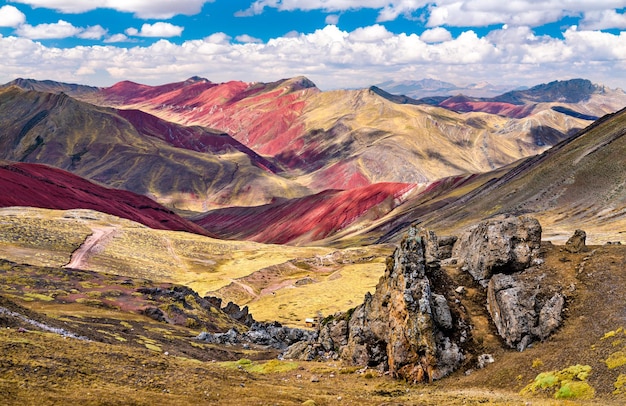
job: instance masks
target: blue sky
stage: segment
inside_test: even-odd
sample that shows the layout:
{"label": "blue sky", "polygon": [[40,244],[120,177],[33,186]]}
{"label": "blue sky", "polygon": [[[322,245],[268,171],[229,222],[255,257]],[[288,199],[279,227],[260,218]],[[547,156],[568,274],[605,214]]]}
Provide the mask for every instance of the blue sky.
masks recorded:
{"label": "blue sky", "polygon": [[359,0],[55,0],[0,0],[0,83],[23,77],[108,86],[123,79],[152,84],[166,83],[197,75],[217,82],[236,80],[267,82],[305,74],[323,89],[364,87],[387,80],[416,80],[432,78],[462,85],[484,81],[500,85],[532,85],[552,80],[582,77],[613,87],[626,88],[626,0],[507,0]]}

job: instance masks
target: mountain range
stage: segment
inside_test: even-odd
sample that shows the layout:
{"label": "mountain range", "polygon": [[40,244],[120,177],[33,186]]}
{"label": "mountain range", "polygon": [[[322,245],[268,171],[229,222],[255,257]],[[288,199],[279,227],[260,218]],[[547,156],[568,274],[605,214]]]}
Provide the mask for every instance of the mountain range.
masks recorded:
{"label": "mountain range", "polygon": [[106,89],[54,82],[19,79],[0,87],[0,127],[3,131],[1,160],[48,164],[110,188],[118,188],[151,198],[189,218],[217,237],[279,243],[303,244],[330,239],[368,228],[435,192],[442,193],[440,185],[455,185],[462,179],[466,191],[481,185],[480,180],[525,157],[533,156],[577,135],[597,118],[626,104],[626,94],[582,79],[552,82],[490,98],[449,97],[435,104],[384,92],[378,88],[321,92],[308,78],[300,77],[269,83],[230,82],[218,84],[196,76],[185,81],[153,87],[124,81]]}

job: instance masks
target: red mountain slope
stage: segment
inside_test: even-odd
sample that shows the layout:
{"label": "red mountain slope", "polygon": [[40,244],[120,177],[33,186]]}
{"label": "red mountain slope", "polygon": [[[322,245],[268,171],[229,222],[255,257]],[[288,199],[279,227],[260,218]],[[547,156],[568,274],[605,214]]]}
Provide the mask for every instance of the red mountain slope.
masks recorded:
{"label": "red mountain slope", "polygon": [[222,238],[235,239],[244,239],[268,243],[287,243],[296,244],[320,240],[359,221],[376,219],[382,216],[398,205],[402,200],[404,195],[410,192],[416,185],[397,183],[380,183],[365,187],[343,191],[337,190],[329,190],[310,196],[257,207],[241,207],[213,210],[195,222]]}
{"label": "red mountain slope", "polygon": [[511,103],[494,101],[489,101],[474,99],[460,95],[447,99],[438,105],[457,112],[483,112],[511,118],[523,118],[533,114],[536,108],[535,104],[516,105]]}
{"label": "red mountain slope", "polygon": [[212,132],[206,128],[198,126],[187,127],[163,120],[157,117],[138,110],[117,110],[118,114],[130,122],[140,134],[157,138],[175,147],[199,152],[219,154],[236,150],[248,155],[252,163],[273,173],[280,171],[278,167],[249,148],[236,140],[225,133]]}
{"label": "red mountain slope", "polygon": [[72,174],[58,169],[38,164],[16,163],[5,163],[0,166],[0,207],[23,206],[65,210],[72,209],[91,209],[134,221],[155,229],[182,231],[205,235],[210,235],[204,229],[191,222],[180,217],[173,212],[144,196],[121,190],[104,188]]}
{"label": "red mountain slope", "polygon": [[267,84],[263,83],[251,84],[238,81],[233,81],[217,85],[204,80],[195,79],[170,85],[151,87],[124,81],[101,91],[106,102],[120,106],[131,107],[147,111],[160,117],[185,124],[191,123],[219,129],[230,134],[235,138],[260,154],[272,156],[281,151],[295,138],[304,132],[304,128],[296,123],[305,106],[305,97],[308,92],[320,92],[307,78],[296,78]]}

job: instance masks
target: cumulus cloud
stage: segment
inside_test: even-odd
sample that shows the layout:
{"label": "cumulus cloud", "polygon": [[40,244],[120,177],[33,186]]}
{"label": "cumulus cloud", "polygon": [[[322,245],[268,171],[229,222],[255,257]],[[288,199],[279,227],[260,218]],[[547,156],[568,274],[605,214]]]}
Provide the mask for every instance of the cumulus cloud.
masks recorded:
{"label": "cumulus cloud", "polygon": [[[611,10],[623,9],[625,3],[621,0],[597,0],[593,1],[577,0],[566,1],[558,0],[515,0],[509,1],[475,0],[363,0],[358,2],[347,0],[256,0],[248,8],[237,13],[240,17],[262,14],[266,8],[273,8],[282,11],[300,10],[304,11],[317,10],[334,13],[351,10],[366,9],[378,10],[377,22],[393,21],[400,16],[414,17],[416,13],[426,16],[428,27],[448,26],[465,27],[487,26],[497,24],[524,25],[534,27],[557,21],[566,16],[586,16],[588,23],[585,28],[594,29],[623,27],[623,15]],[[326,24],[334,24],[331,20]]]}
{"label": "cumulus cloud", "polygon": [[0,27],[17,27],[22,24],[25,23],[26,19],[25,15],[19,10],[15,7],[10,5],[6,5],[1,7],[0,8]]}
{"label": "cumulus cloud", "polygon": [[174,25],[170,23],[162,22],[157,22],[153,24],[143,24],[140,30],[138,30],[135,28],[129,28],[125,31],[127,35],[131,36],[148,37],[158,37],[163,38],[179,36],[183,33],[184,27]]}
{"label": "cumulus cloud", "polygon": [[83,39],[99,40],[107,34],[107,30],[99,25],[91,26],[84,29],[76,36]]}
{"label": "cumulus cloud", "polygon": [[432,43],[448,41],[452,39],[452,36],[450,32],[444,28],[440,27],[429,29],[423,32],[420,36],[421,40],[427,43]]}
{"label": "cumulus cloud", "polygon": [[263,41],[259,39],[246,34],[244,34],[235,37],[235,40],[242,43],[262,43]]}
{"label": "cumulus cloud", "polygon": [[162,0],[102,0],[98,1],[88,0],[12,0],[12,2],[26,4],[38,8],[47,8],[56,10],[65,13],[80,13],[100,8],[105,8],[112,9],[123,12],[129,12],[140,18],[149,19],[168,19],[176,15],[194,15],[200,12],[204,4],[213,2],[215,0],[186,0],[182,1]]}
{"label": "cumulus cloud", "polygon": [[339,21],[340,16],[336,14],[329,14],[331,15],[327,15],[325,19],[325,23],[328,25],[337,25]]}
{"label": "cumulus cloud", "polygon": [[130,40],[129,39],[126,35],[119,33],[112,35],[104,39],[104,43],[112,43],[127,42]]}
{"label": "cumulus cloud", "polygon": [[280,78],[307,75],[323,89],[365,87],[383,80],[432,77],[456,83],[486,81],[514,85],[532,85],[558,79],[581,77],[612,87],[622,87],[626,80],[626,33],[617,34],[573,28],[567,29],[561,38],[535,35],[529,26],[510,27],[482,36],[469,29],[453,38],[430,42],[415,34],[394,34],[377,25],[350,32],[344,31],[333,25],[329,25],[310,34],[293,34],[272,39],[265,43],[242,42],[223,33],[217,33],[203,39],[191,40],[178,44],[162,39],[151,45],[126,48],[111,46],[83,46],[65,49],[53,48],[25,38],[0,37],[0,48],[4,51],[0,63],[0,82],[6,82],[20,76],[104,85],[127,79],[152,84],[165,83],[195,75],[207,77],[214,81],[242,80],[247,81],[273,81]]}
{"label": "cumulus cloud", "polygon": [[376,24],[372,26],[361,28],[355,30],[349,34],[349,38],[354,42],[369,43],[375,43],[380,42],[393,36],[393,34],[387,30],[384,26]]}
{"label": "cumulus cloud", "polygon": [[626,28],[626,13],[619,13],[615,10],[603,10],[601,11],[593,11],[586,13],[580,24],[580,28],[588,30],[599,30],[615,28],[620,29]]}
{"label": "cumulus cloud", "polygon": [[84,39],[98,40],[105,36],[108,31],[99,25],[86,27],[77,27],[66,21],[60,19],[57,23],[41,24],[34,26],[27,24],[23,24],[17,27],[15,33],[21,37],[32,39],[60,39],[72,37],[76,37]]}
{"label": "cumulus cloud", "polygon": [[41,24],[34,26],[27,24],[23,24],[17,28],[16,32],[19,36],[31,39],[59,39],[77,36],[79,34],[85,30],[74,26],[70,23],[61,19],[57,23]]}
{"label": "cumulus cloud", "polygon": [[[257,15],[263,13],[266,8],[275,8],[281,11],[289,11],[300,10],[304,11],[317,10],[322,10],[328,12],[333,12],[362,9],[373,9],[380,10],[377,21],[381,22],[394,20],[400,15],[408,15],[432,2],[425,0],[362,0],[358,2],[347,0],[256,0],[251,4],[249,8],[238,12],[236,16],[248,16]],[[326,24],[331,24],[328,20]]]}

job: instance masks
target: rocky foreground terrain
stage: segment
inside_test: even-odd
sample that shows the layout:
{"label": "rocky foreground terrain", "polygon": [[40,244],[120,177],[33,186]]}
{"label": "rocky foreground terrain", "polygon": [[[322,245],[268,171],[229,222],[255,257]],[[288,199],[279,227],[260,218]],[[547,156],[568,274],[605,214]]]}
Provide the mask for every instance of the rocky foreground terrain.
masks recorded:
{"label": "rocky foreground terrain", "polygon": [[72,400],[87,404],[120,404],[185,403],[254,404],[467,404],[547,404],[554,398],[592,404],[621,404],[626,364],[624,317],[626,248],[619,244],[587,247],[585,233],[578,229],[567,244],[560,246],[541,241],[541,226],[534,218],[525,216],[499,218],[478,224],[455,237],[442,237],[414,226],[387,260],[386,269],[374,291],[365,295],[363,303],[348,311],[324,316],[315,329],[285,327],[273,321],[257,322],[247,309],[212,297],[203,297],[186,287],[139,278],[87,271],[43,267],[4,261],[0,265],[0,343],[3,355],[0,367],[3,403],[40,404]]}

